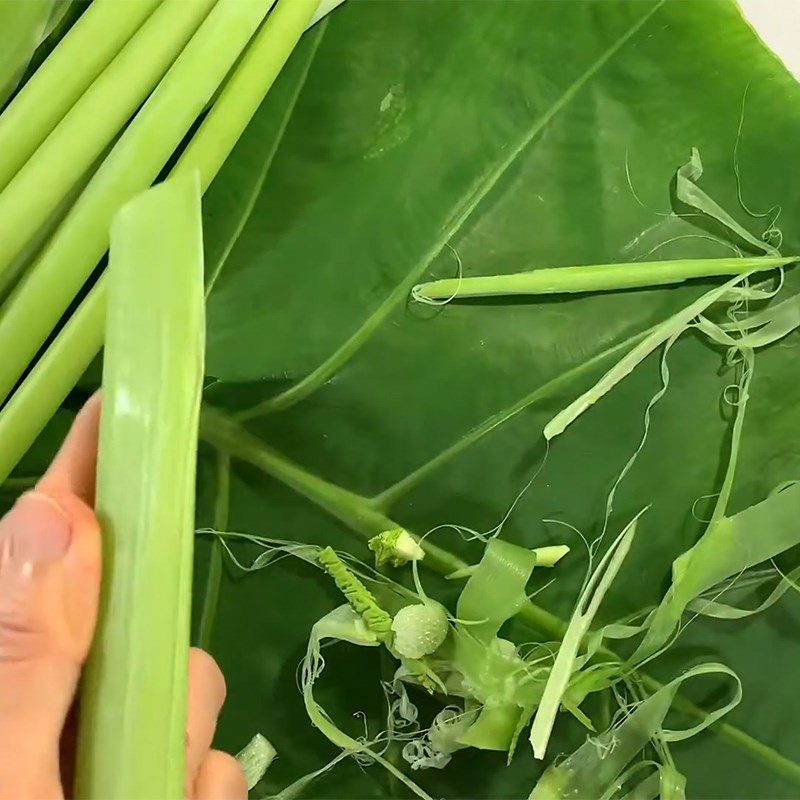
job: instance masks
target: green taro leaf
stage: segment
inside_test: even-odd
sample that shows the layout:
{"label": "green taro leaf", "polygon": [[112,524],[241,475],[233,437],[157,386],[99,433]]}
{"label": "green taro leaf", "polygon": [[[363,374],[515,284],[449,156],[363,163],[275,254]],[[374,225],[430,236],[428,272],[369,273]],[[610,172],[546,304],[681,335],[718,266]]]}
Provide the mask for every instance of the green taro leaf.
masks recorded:
{"label": "green taro leaf", "polygon": [[[543,426],[652,326],[703,294],[714,282],[595,296],[470,302],[433,310],[408,305],[408,291],[421,280],[455,276],[459,259],[466,275],[503,274],[543,266],[631,261],[658,249],[658,259],[729,255],[697,219],[672,216],[671,179],[696,147],[703,157],[702,189],[757,238],[769,221],[750,217],[738,203],[733,161],[745,89],[749,86],[738,148],[742,198],[758,212],[782,205],[783,253],[800,252],[800,199],[795,168],[800,129],[800,89],[754,35],[731,1],[547,0],[351,2],[309,31],[204,201],[207,245],[209,403],[239,419],[249,432],[248,451],[271,475],[233,458],[229,520],[230,529],[328,545],[368,558],[365,540],[387,520],[420,534],[445,521],[493,529],[544,460]],[[616,531],[648,503],[629,557],[603,604],[597,626],[658,602],[667,585],[670,563],[700,536],[697,499],[717,490],[726,460],[732,410],[719,400],[733,376],[721,368],[723,352],[688,334],[669,351],[670,387],[653,411],[650,435],[635,467],[619,488],[609,528]],[[228,569],[210,642],[230,685],[218,743],[235,752],[258,730],[274,743],[279,756],[255,794],[271,794],[329,761],[337,753],[307,720],[294,679],[312,624],[341,602],[329,582],[306,565],[285,562],[245,578]],[[574,550],[558,568],[559,579],[535,600],[568,617],[586,567],[577,536],[542,519],[564,520],[592,538],[602,528],[606,494],[641,437],[645,405],[661,384],[655,355],[574,423],[551,447],[545,464],[502,528],[505,539],[531,547],[567,542]],[[701,657],[726,663],[741,677],[745,699],[726,720],[790,762],[800,763],[800,697],[794,689],[800,640],[800,606],[791,592],[780,605],[746,622],[694,620],[668,655],[647,668],[665,682]],[[794,336],[758,355],[731,512],[763,499],[778,483],[800,476],[800,369]],[[758,760],[724,736],[710,732],[671,748],[692,798],[793,798],[800,790],[769,754]],[[383,723],[380,651],[339,645],[329,649],[317,696],[347,734],[364,735],[363,711],[372,736]],[[526,797],[543,769],[522,746],[508,769],[503,754],[459,751],[447,770],[414,775],[433,797]],[[368,798],[405,796],[384,771],[347,760],[306,788],[304,796]],[[216,455],[206,446],[201,465],[198,526],[212,525],[218,474]],[[570,753],[584,740],[579,724],[559,714],[549,753]],[[429,540],[474,564],[481,550],[443,532]],[[690,699],[718,707],[721,697],[706,684],[685,689]],[[196,606],[203,604],[208,540],[201,540]],[[450,595],[422,564],[425,590],[445,600]],[[314,475],[354,493],[330,498]],[[526,642],[538,636],[515,622],[507,634]],[[352,503],[351,514],[330,514],[337,502]]]}

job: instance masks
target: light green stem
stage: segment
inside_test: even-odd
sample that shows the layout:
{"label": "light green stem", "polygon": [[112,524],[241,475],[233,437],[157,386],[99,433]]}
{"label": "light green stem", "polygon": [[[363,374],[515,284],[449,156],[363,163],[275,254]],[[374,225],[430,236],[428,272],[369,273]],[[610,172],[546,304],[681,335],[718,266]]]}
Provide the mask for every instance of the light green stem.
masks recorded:
{"label": "light green stem", "polygon": [[42,65],[27,82],[0,117],[0,190],[2,190],[83,94],[86,89],[105,68],[162,0],[94,0]]}
{"label": "light green stem", "polygon": [[[218,538],[214,537],[212,542],[206,586],[198,631],[197,646],[209,652],[221,587],[224,546]],[[215,530],[225,531],[228,526],[230,499],[230,458],[221,452],[218,456],[217,482],[217,492],[213,522]]]}
{"label": "light green stem", "polygon": [[96,159],[153,89],[207,14],[214,0],[165,0],[70,110],[37,150],[35,154],[13,177],[0,195],[0,272],[4,271],[55,209],[61,199]]}
{"label": "light green stem", "polygon": [[319,4],[319,0],[291,0],[291,2],[280,2],[257,33],[238,66],[227,82],[197,134],[192,140],[179,160],[176,170],[198,169],[201,176],[201,187],[206,190],[231,151],[231,143],[238,140],[291,54]]}
{"label": "light green stem", "polygon": [[[129,199],[150,186],[227,74],[268,11],[272,0],[219,0],[99,169],[46,248],[17,287],[0,313],[0,352],[5,353],[0,363],[0,402],[6,396],[59,320],[108,247],[109,228],[113,215]],[[168,0],[148,21],[149,26],[171,2],[193,8],[211,0]],[[16,178],[3,194],[15,195]],[[59,164],[65,157],[64,152],[58,151]],[[40,180],[45,186],[50,179],[45,176]],[[232,149],[235,139],[226,145]]]}
{"label": "light green stem", "polygon": [[544,268],[514,274],[445,279],[420,284],[412,289],[412,298],[420,302],[436,302],[456,299],[504,296],[598,292],[650,287],[680,283],[693,279],[742,274],[752,270],[766,271],[797,262],[799,257],[762,257],[740,258],[732,257],[717,259],[693,259]]}
{"label": "light green stem", "polygon": [[90,167],[82,177],[63,198],[48,220],[42,225],[33,238],[29,240],[23,249],[4,272],[0,273],[0,321],[3,314],[3,305],[10,296],[12,291],[33,263],[40,255],[45,247],[91,179],[95,171],[111,150],[111,144],[97,162]]}
{"label": "light green stem", "polygon": [[[367,498],[344,489],[309,473],[265,445],[241,426],[220,412],[205,406],[201,414],[200,433],[203,439],[229,455],[253,465],[291,488],[341,521],[354,532],[367,540],[376,532],[402,526],[376,511]],[[750,735],[728,723],[717,721],[710,728],[721,738],[777,774],[800,786],[800,766]],[[561,639],[568,628],[565,621],[529,601],[516,616],[551,639]],[[465,562],[445,549],[430,544],[426,541],[424,545],[427,554],[422,564],[445,576],[469,566]],[[691,718],[704,720],[708,715],[706,711],[679,696],[675,704],[676,709]],[[653,692],[663,686],[651,677],[638,673],[644,684]],[[621,661],[617,655],[602,647],[597,655],[615,661]]]}
{"label": "light green stem", "polygon": [[0,413],[0,483],[4,482],[80,378],[102,346],[106,304],[97,302],[97,297],[105,290],[101,279],[57,336]]}
{"label": "light green stem", "polygon": [[[74,209],[68,226],[57,234],[57,244],[51,246],[37,263],[37,276],[26,281],[17,289],[18,300],[13,313],[6,307],[0,315],[0,349],[5,348],[6,357],[0,361],[0,403],[12,388],[107,247],[107,230],[102,223],[123,200],[112,186],[105,185],[104,194],[85,206],[76,220]],[[196,168],[201,173],[201,185],[209,184],[224,159],[232,150],[284,63],[278,55],[296,43],[297,29],[306,14],[308,2],[286,3],[285,9],[259,31],[253,42],[254,55],[245,57],[233,72],[224,91],[218,100],[228,112],[227,123],[219,121],[203,125],[195,136],[185,157],[173,171],[173,175],[185,169]],[[137,175],[143,168],[145,154],[155,145],[163,143],[164,131],[158,124],[152,129],[154,110],[143,123],[138,116],[132,127],[137,126],[146,146],[140,150],[135,142],[127,144],[120,167],[129,171],[125,176],[127,185],[147,185],[156,175]],[[74,328],[69,334],[73,356],[83,346],[80,358],[88,362],[99,351],[101,342],[94,339],[81,343],[79,331]],[[0,465],[11,470],[26,450],[2,444],[0,448]],[[104,314],[105,292],[101,285],[84,302],[92,305],[91,315],[101,319]],[[163,102],[158,103],[157,112],[170,114],[170,107],[181,100],[159,87]],[[211,44],[207,37],[196,43],[194,39],[187,49],[194,48],[192,57],[205,59],[205,52]],[[49,393],[45,372],[36,366],[36,392]],[[32,415],[26,426],[39,433],[50,417]],[[191,81],[194,74],[191,60],[181,74],[182,79]],[[77,361],[71,370],[75,383],[82,373]],[[157,160],[156,172],[163,166],[172,148]],[[239,0],[220,0],[222,4],[235,5]],[[175,78],[177,63],[168,74]],[[233,43],[227,39],[224,47],[231,48]],[[108,176],[108,163],[102,168]],[[154,102],[152,97],[143,111]],[[70,369],[66,364],[57,369]],[[174,90],[182,91],[179,83]],[[0,411],[0,429],[3,424]]]}

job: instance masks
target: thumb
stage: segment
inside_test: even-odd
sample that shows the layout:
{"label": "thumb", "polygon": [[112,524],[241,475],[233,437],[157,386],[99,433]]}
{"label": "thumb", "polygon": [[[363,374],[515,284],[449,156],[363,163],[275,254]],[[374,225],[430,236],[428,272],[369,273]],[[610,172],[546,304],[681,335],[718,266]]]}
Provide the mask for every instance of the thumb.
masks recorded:
{"label": "thumb", "polygon": [[0,523],[0,799],[56,798],[61,796],[58,754],[59,741],[64,721],[73,700],[82,664],[86,658],[96,619],[100,574],[99,529],[92,510],[73,493],[54,487],[50,490],[40,489],[23,495]]}

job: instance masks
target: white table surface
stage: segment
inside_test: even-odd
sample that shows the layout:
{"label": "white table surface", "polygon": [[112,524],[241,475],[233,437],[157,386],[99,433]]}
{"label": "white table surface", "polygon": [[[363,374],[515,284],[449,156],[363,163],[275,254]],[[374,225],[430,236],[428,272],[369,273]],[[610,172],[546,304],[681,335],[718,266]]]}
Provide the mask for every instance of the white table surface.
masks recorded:
{"label": "white table surface", "polygon": [[800,80],[800,0],[739,0],[739,4],[745,16],[767,45],[777,54],[792,73]]}

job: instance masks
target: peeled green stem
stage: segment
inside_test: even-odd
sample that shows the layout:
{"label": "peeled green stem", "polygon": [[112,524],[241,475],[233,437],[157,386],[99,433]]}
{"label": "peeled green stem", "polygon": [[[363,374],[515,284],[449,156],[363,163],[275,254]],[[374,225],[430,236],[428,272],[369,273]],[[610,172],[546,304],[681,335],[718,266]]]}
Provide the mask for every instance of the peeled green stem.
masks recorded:
{"label": "peeled green stem", "polygon": [[2,190],[75,103],[159,4],[162,0],[94,0],[46,60],[27,82],[0,117],[0,190]]}
{"label": "peeled green stem", "polygon": [[[100,154],[145,99],[204,19],[215,0],[165,0],[76,103],[0,194],[0,272],[4,271],[48,218],[63,197]],[[169,142],[169,128],[162,133]]]}
{"label": "peeled green stem", "polygon": [[273,745],[262,734],[256,734],[246,746],[238,753],[236,757],[246,778],[249,791],[259,782],[274,760],[277,754]]}
{"label": "peeled green stem", "polygon": [[533,549],[536,556],[536,567],[553,567],[570,552],[570,547],[566,545],[552,545]]}
{"label": "peeled green stem", "polygon": [[498,296],[531,295],[596,292],[641,288],[681,283],[693,279],[742,274],[751,271],[765,271],[795,263],[799,257],[763,257],[741,258],[732,257],[719,259],[693,259],[544,268],[514,274],[445,279],[420,284],[412,289],[412,298],[420,302]]}
{"label": "peeled green stem", "polygon": [[535,758],[543,760],[557,714],[574,668],[575,660],[604,597],[614,580],[632,544],[638,522],[638,514],[611,545],[580,595],[552,667],[539,705],[536,711],[530,733],[530,740]]}
{"label": "peeled green stem", "polygon": [[103,566],[99,623],[83,682],[75,795],[86,800],[177,800],[184,797],[184,766],[197,432],[204,363],[203,255],[199,181],[197,174],[183,176],[154,188],[121,209],[111,232],[110,294],[103,382],[103,410],[100,433],[96,512],[102,528]]}
{"label": "peeled green stem", "polygon": [[0,276],[0,321],[3,314],[3,305],[10,296],[15,287],[25,273],[39,256],[51,237],[69,212],[75,202],[87,185],[97,168],[111,148],[109,147],[96,163],[91,166],[83,176],[62,199],[58,206],[46,221],[9,266]]}

